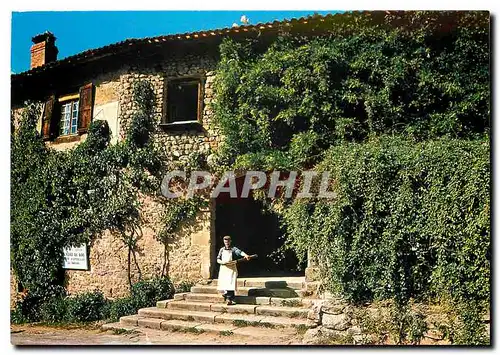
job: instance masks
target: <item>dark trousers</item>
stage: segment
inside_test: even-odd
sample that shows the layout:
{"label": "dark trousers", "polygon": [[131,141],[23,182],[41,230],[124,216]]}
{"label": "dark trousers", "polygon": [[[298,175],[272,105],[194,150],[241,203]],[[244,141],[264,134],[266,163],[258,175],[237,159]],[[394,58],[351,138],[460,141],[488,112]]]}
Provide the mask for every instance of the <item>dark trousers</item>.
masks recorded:
{"label": "dark trousers", "polygon": [[224,293],[224,298],[225,300],[229,300],[234,301],[235,297],[235,291],[233,290],[229,291],[226,291],[225,295]]}

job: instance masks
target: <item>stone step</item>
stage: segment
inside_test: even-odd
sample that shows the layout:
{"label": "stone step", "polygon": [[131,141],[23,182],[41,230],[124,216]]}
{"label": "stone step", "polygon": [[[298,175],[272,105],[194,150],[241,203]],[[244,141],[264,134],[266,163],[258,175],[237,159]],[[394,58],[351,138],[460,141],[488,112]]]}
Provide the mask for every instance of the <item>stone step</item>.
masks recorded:
{"label": "stone step", "polygon": [[272,328],[275,327],[289,327],[302,328],[300,327],[310,328],[316,326],[316,324],[306,319],[301,318],[279,317],[275,316],[253,315],[249,315],[224,313],[219,315],[215,319],[215,323],[221,323],[232,324],[238,326],[255,326]]}
{"label": "stone step", "polygon": [[[168,308],[164,309],[153,307],[149,308],[143,308],[138,311],[138,316],[140,317],[155,318],[167,320],[172,319],[191,321],[198,321],[208,323],[215,323],[215,316],[220,314],[215,312],[199,311],[191,311],[180,309],[170,309]],[[119,319],[121,321],[123,317]]]}
{"label": "stone step", "polygon": [[[280,328],[275,330],[267,328],[251,326],[237,326],[233,324],[219,323],[202,323],[194,321],[172,320],[160,320],[160,330],[176,331],[180,331],[198,333],[215,333],[227,336],[236,335],[263,338],[277,338],[290,336],[296,334],[296,331],[292,329]],[[134,326],[129,326],[118,322],[101,325],[103,330],[140,330],[142,327]],[[158,322],[151,322],[145,317],[143,322],[148,328],[152,324],[158,329],[156,325]]]}
{"label": "stone step", "polygon": [[280,317],[299,318],[307,318],[309,310],[308,308],[291,307],[281,306],[256,306],[255,314],[259,315],[272,316]]}
{"label": "stone step", "polygon": [[[303,306],[303,302],[301,298],[292,298],[270,297],[241,296],[240,296],[236,296],[234,301],[238,304],[268,305],[281,306],[294,306],[301,307]],[[221,295],[205,293],[189,293],[184,296],[184,300],[192,302],[215,303],[225,303],[223,296]],[[174,300],[181,300],[180,298]]]}
{"label": "stone step", "polygon": [[[281,298],[259,297],[252,298],[244,297],[240,297],[236,297],[240,304],[265,305],[292,307],[305,307],[309,308],[313,306],[315,302],[321,301],[321,299],[307,298]],[[212,303],[223,304],[223,298],[216,295],[206,294],[197,294],[197,296],[191,296],[186,302]],[[177,302],[185,300],[185,295],[184,297],[158,301],[156,305],[157,308],[167,308],[167,305],[172,302]]]}
{"label": "stone step", "polygon": [[[247,287],[242,286],[237,288],[236,295],[241,296],[268,297],[276,297],[287,298],[302,297],[306,294],[306,290],[299,290],[288,288],[269,288]],[[217,288],[217,286],[207,285],[199,285],[191,287],[191,293],[204,294],[218,294],[221,292]]]}
{"label": "stone step", "polygon": [[250,305],[241,304],[229,305],[218,303],[188,302],[190,301],[176,301],[168,303],[168,309],[180,309],[192,311],[231,313],[246,314],[253,314],[271,316],[306,318],[309,310],[308,308],[289,307],[281,306],[272,306]]}
{"label": "stone step", "polygon": [[[306,287],[305,277],[285,277],[283,278],[239,278],[237,281],[237,285],[247,287],[270,288],[275,289],[278,288],[288,288],[300,290]],[[217,286],[217,278],[209,281],[209,286]]]}
{"label": "stone step", "polygon": [[278,316],[277,310],[262,310],[263,314],[254,314],[224,313],[209,311],[195,311],[180,309],[160,309],[152,307],[150,308],[144,308],[139,310],[138,315],[120,317],[120,324],[131,327],[135,326],[148,328],[161,329],[162,321],[169,320],[178,320],[191,322],[208,323],[220,323],[231,324],[237,326],[246,326],[283,327],[303,327],[310,328],[316,324],[304,318],[296,317],[292,317],[292,312],[284,313],[289,316]]}
{"label": "stone step", "polygon": [[207,303],[199,302],[179,301],[168,303],[168,309],[183,309],[193,311],[205,311],[220,312],[250,314],[255,314],[256,305],[244,305],[246,304],[228,306],[228,305],[221,303]]}

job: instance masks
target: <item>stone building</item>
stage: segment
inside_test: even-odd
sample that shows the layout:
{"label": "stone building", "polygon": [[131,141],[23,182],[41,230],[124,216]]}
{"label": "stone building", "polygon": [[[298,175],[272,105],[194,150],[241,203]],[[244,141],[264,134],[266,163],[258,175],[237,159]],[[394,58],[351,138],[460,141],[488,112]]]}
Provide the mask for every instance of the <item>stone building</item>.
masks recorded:
{"label": "stone building", "polygon": [[[55,36],[49,32],[34,36],[31,51],[31,70],[11,76],[12,115],[20,115],[27,100],[39,102],[43,108],[38,127],[47,145],[57,150],[71,148],[86,139],[88,125],[93,120],[107,120],[112,133],[112,143],[122,139],[129,120],[135,109],[132,99],[132,88],[137,80],[148,80],[154,86],[156,119],[155,140],[161,144],[168,157],[179,158],[194,152],[207,152],[217,148],[221,138],[211,126],[213,91],[212,85],[216,74],[219,45],[225,36],[235,39],[256,38],[264,44],[283,32],[297,32],[315,35],[332,16],[315,16],[285,21],[140,39],[128,39],[121,42],[90,50],[59,60]],[[169,258],[170,266],[169,274],[174,281],[195,281],[216,277],[216,251],[222,245],[221,236],[231,234],[239,247],[248,252],[260,254],[261,263],[249,269],[241,268],[241,276],[263,276],[304,275],[304,272],[293,272],[297,262],[292,254],[279,264],[272,263],[269,255],[282,243],[279,226],[275,217],[263,214],[258,203],[250,199],[241,199],[231,203],[216,200],[211,201],[210,208],[199,213],[195,221],[183,227],[177,236]],[[108,231],[89,245],[89,270],[66,270],[67,288],[71,294],[100,288],[107,297],[119,297],[128,293],[127,262],[127,248]],[[159,212],[160,206],[151,199],[145,198],[142,204],[143,224],[137,259],[143,278],[158,275],[162,267],[163,247],[154,237],[160,228]]]}

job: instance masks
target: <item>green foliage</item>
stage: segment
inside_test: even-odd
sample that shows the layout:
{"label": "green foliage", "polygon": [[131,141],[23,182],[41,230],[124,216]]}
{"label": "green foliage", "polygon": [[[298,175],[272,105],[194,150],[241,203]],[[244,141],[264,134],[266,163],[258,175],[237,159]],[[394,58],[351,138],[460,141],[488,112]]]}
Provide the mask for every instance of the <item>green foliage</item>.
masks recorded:
{"label": "green foliage", "polygon": [[169,299],[173,297],[174,292],[174,286],[168,278],[163,278],[160,277],[149,280],[143,280],[136,283],[132,286],[131,292],[131,296],[133,300],[134,304],[136,308],[151,307],[155,306],[157,301]]}
{"label": "green foliage", "polygon": [[363,307],[360,307],[354,310],[354,315],[361,328],[365,336],[362,343],[369,344],[385,344],[390,340],[399,345],[404,344],[410,344],[415,345],[420,343],[428,329],[424,313],[414,307],[413,302],[403,305],[395,303],[376,309],[369,310]]}
{"label": "green foliage", "polygon": [[[479,12],[409,12],[383,18],[382,23],[372,22],[370,14],[345,14],[335,23],[326,22],[321,31],[329,33],[321,37],[305,38],[285,34],[265,49],[256,42],[242,42],[224,41],[220,47],[221,55],[215,89],[217,100],[215,105],[216,123],[226,138],[219,152],[221,161],[227,166],[235,163],[243,168],[293,168],[320,159],[315,156],[330,146],[346,141],[361,141],[372,135],[401,133],[419,140],[442,136],[459,137],[472,137],[489,127],[489,39],[487,14]],[[444,23],[450,24],[450,30],[439,28]]]}
{"label": "green foliage", "polygon": [[191,281],[182,281],[176,284],[175,285],[175,293],[181,293],[190,292],[191,288],[192,287],[196,284],[195,283]]}
{"label": "green foliage", "polygon": [[[318,259],[325,288],[354,300],[393,299],[400,309],[401,336],[418,343],[422,328],[419,316],[410,316],[404,311],[409,299],[450,298],[457,310],[473,301],[474,314],[482,314],[490,299],[490,188],[489,133],[490,127],[489,18],[487,12],[411,12],[346,13],[320,23],[322,37],[298,36],[285,28],[274,42],[264,45],[259,40],[242,42],[223,40],[215,87],[214,123],[225,137],[216,157],[219,169],[307,170],[328,171],[333,182],[330,187],[338,196],[334,199],[270,200],[265,203],[281,216],[287,236],[287,247],[294,250],[303,261],[308,252]],[[459,313],[464,325],[464,341],[479,342],[473,334],[475,316]],[[258,190],[253,196],[264,197]]]}
{"label": "green foliage", "polygon": [[53,297],[48,300],[41,305],[40,320],[47,323],[59,323],[64,322],[68,320],[68,306],[70,302],[71,298],[61,297]]}
{"label": "green foliage", "polygon": [[118,321],[120,317],[137,313],[139,308],[154,306],[157,301],[172,298],[174,293],[172,284],[168,278],[154,278],[149,280],[140,281],[133,285],[131,296],[113,300],[106,300],[101,291],[97,290],[67,297],[62,292],[49,298],[36,297],[32,292],[28,293],[22,302],[17,303],[15,308],[11,313],[11,321],[15,323],[36,322],[41,321],[47,323],[85,323],[103,320]]}
{"label": "green foliage", "polygon": [[[149,83],[140,81],[134,86],[134,103],[137,108],[128,127],[125,140],[110,146],[110,131],[106,121],[93,121],[89,128],[87,139],[71,150],[56,151],[47,147],[36,129],[36,123],[40,114],[38,105],[29,104],[17,128],[13,130],[11,138],[11,252],[12,268],[28,295],[16,307],[13,317],[19,321],[36,321],[42,317],[52,322],[58,318],[56,297],[64,297],[63,247],[90,243],[108,228],[120,237],[129,250],[128,269],[135,260],[136,243],[140,235],[139,224],[139,196],[143,193],[158,194],[161,180],[162,159],[150,136],[154,126],[153,91]],[[175,201],[170,201],[169,209],[172,222],[167,225],[168,233],[173,235],[183,219],[194,215],[196,206],[190,204],[175,206]],[[152,286],[157,292],[167,298],[170,289],[159,281]],[[71,301],[68,307],[78,313],[78,305]],[[43,304],[45,316],[39,313]],[[76,319],[81,319],[84,315],[75,314]],[[133,283],[129,273],[129,283]],[[98,314],[88,315],[95,318]]]}
{"label": "green foliage", "polygon": [[[15,323],[36,322],[41,320],[47,315],[48,309],[52,307],[56,311],[56,308],[60,309],[59,305],[45,307],[45,304],[52,302],[52,300],[61,299],[65,297],[65,291],[63,287],[59,286],[53,286],[46,290],[40,289],[35,289],[23,295],[23,298],[17,302],[15,308],[11,314],[11,321]],[[54,318],[60,317],[54,313]],[[60,310],[56,312],[60,314]]]}
{"label": "green foliage", "polygon": [[94,290],[96,291],[79,294],[73,297],[69,297],[67,300],[67,320],[71,322],[88,322],[97,321],[106,318],[108,309],[108,302],[100,290]]}
{"label": "green foliage", "polygon": [[449,337],[455,345],[490,345],[490,340],[486,334],[485,325],[482,320],[482,313],[479,311],[483,308],[478,306],[474,300],[470,300],[469,302],[465,302],[459,305],[457,309],[453,310],[456,316],[451,325]]}
{"label": "green foliage", "polygon": [[391,310],[392,333],[393,333],[397,344],[402,344],[406,342],[414,345],[420,343],[424,336],[424,333],[429,329],[425,321],[425,317],[422,313],[412,310],[411,305],[402,305],[395,303]]}
{"label": "green foliage", "polygon": [[117,322],[122,316],[131,315],[136,313],[137,309],[135,300],[131,297],[125,297],[123,298],[117,299],[111,302],[109,308],[109,320],[113,322]]}
{"label": "green foliage", "polygon": [[489,300],[490,251],[489,200],[490,183],[489,140],[469,141],[449,139],[415,143],[399,138],[382,137],[363,144],[353,143],[334,147],[327,152],[325,160],[318,166],[318,171],[330,171],[335,178],[336,200],[296,200],[284,213],[289,245],[303,254],[308,250],[318,257],[331,290],[339,292],[354,300],[394,298],[401,303],[410,298],[428,295],[443,297],[450,295],[459,303],[473,298],[486,305]]}

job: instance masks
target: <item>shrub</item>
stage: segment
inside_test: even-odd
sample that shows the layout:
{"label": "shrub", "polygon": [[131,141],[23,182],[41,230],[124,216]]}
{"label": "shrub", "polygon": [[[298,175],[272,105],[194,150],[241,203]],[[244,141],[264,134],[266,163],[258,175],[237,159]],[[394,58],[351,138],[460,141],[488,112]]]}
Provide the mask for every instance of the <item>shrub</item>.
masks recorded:
{"label": "shrub", "polygon": [[[317,257],[326,286],[333,292],[337,292],[355,301],[379,299],[393,299],[402,306],[412,297],[419,301],[427,297],[440,299],[450,298],[454,306],[470,310],[461,316],[470,343],[479,343],[478,337],[470,337],[477,328],[477,316],[488,306],[490,298],[490,154],[488,138],[478,140],[440,139],[418,143],[399,137],[379,137],[364,143],[351,143],[332,148],[326,152],[324,160],[318,167],[318,171],[330,171],[335,180],[333,188],[337,194],[336,200],[328,201],[295,200],[283,214],[287,227],[288,245],[303,255],[307,250]],[[418,331],[410,336],[418,342]],[[419,328],[415,317],[415,328]]]}
{"label": "shrub", "polygon": [[461,305],[455,311],[456,316],[452,325],[450,333],[450,338],[454,344],[461,345],[488,345],[490,342],[486,333],[485,325],[482,320],[482,315],[480,311],[481,308],[474,304],[473,299],[471,301]]}
{"label": "shrub", "polygon": [[54,297],[42,304],[40,311],[40,320],[44,322],[51,323],[57,323],[62,322],[66,320],[68,316],[68,299],[63,297]]}
{"label": "shrub", "polygon": [[10,320],[11,324],[22,324],[27,322],[27,321],[19,307],[18,307],[16,303],[16,307],[10,311]]}
{"label": "shrub", "polygon": [[73,297],[68,297],[66,301],[67,305],[68,321],[73,322],[88,322],[97,321],[106,318],[106,314],[108,311],[108,302],[104,297],[101,291],[95,290],[96,291],[79,294]]}
{"label": "shrub", "polygon": [[149,280],[145,280],[137,282],[132,286],[131,295],[136,308],[149,307],[155,306],[157,301],[168,299],[173,297],[174,289],[173,285],[169,279],[165,277],[158,277]]}
{"label": "shrub", "polygon": [[181,281],[181,282],[176,284],[175,287],[175,293],[181,293],[190,292],[191,288],[191,287],[195,285],[195,283],[191,281]]}
{"label": "shrub", "polygon": [[62,299],[65,295],[65,290],[60,286],[51,286],[44,290],[37,289],[27,292],[18,302],[17,300],[15,308],[11,314],[12,320],[14,323],[35,322],[41,321],[44,314],[44,308],[45,304],[50,302],[54,299]]}
{"label": "shrub", "polygon": [[109,320],[114,322],[118,321],[120,317],[134,314],[137,310],[135,300],[131,297],[127,297],[121,298],[110,302],[109,311]]}

